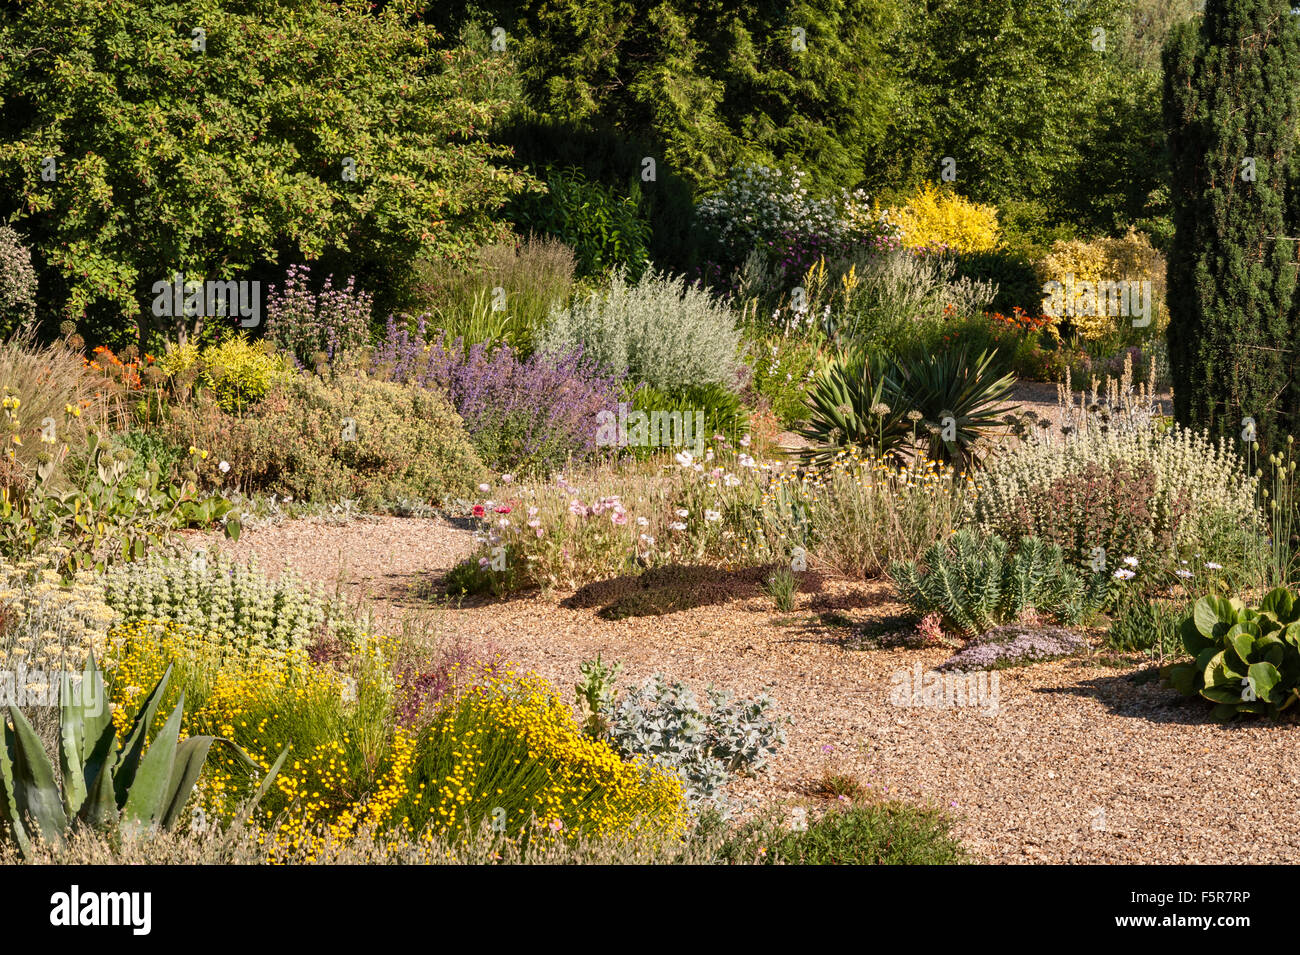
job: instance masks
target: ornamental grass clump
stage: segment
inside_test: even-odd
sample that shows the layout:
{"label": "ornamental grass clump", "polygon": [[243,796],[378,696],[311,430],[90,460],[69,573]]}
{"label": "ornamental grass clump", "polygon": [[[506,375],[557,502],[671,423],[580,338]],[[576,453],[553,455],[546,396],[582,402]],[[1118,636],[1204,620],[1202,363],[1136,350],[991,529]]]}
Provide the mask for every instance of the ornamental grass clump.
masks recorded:
{"label": "ornamental grass clump", "polygon": [[777,478],[765,497],[765,521],[788,550],[801,547],[811,568],[851,577],[874,578],[884,573],[892,560],[915,561],[937,540],[946,539],[959,524],[974,487],[972,478],[957,475],[949,465],[922,458],[904,466],[865,456],[855,448],[842,451],[825,466],[808,468],[799,473],[786,473]]}

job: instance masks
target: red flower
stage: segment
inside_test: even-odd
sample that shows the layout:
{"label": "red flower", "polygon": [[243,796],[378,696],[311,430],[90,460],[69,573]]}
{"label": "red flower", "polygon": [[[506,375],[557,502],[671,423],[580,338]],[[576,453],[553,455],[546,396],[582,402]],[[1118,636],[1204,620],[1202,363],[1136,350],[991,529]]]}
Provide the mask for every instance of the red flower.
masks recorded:
{"label": "red flower", "polygon": [[474,517],[485,517],[485,509],[483,505],[474,505],[472,510]]}
{"label": "red flower", "polygon": [[496,513],[503,514],[507,514],[511,512],[512,508],[507,505],[502,505],[495,508],[494,509]]}

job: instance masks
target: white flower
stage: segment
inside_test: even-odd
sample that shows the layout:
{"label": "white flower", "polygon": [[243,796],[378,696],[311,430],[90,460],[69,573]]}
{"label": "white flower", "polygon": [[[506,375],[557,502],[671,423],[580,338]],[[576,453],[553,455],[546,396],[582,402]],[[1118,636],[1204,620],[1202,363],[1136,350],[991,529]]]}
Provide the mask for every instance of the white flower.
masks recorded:
{"label": "white flower", "polygon": [[722,515],[719,511],[706,509],[704,515],[706,522],[715,522],[721,520]]}
{"label": "white flower", "polygon": [[724,478],[724,484],[729,487],[733,487],[738,485],[741,483],[741,479],[736,475],[728,473]]}
{"label": "white flower", "polygon": [[639,526],[643,527],[648,526],[649,522],[645,517],[640,517],[640,516],[636,518],[636,522]]}
{"label": "white flower", "polygon": [[747,454],[740,454],[738,460],[738,462],[741,467],[748,468],[752,468],[756,467],[754,459]]}
{"label": "white flower", "polygon": [[675,513],[678,517],[685,518],[689,516],[689,511],[684,508],[678,508]]}
{"label": "white flower", "polygon": [[490,488],[490,484],[483,483],[478,485],[478,490],[483,493],[489,492]]}
{"label": "white flower", "polygon": [[1192,572],[1182,569],[1176,571],[1177,576],[1184,578],[1189,578],[1193,576]]}
{"label": "white flower", "polygon": [[693,462],[693,455],[688,451],[683,451],[678,453],[674,456],[674,460],[683,467],[689,467]]}
{"label": "white flower", "polygon": [[1121,569],[1115,571],[1114,578],[1124,580],[1131,579],[1136,575],[1133,571],[1121,568]]}
{"label": "white flower", "polygon": [[1207,562],[1205,565],[1206,568],[1212,570],[1217,570],[1222,569],[1222,565],[1212,562]]}
{"label": "white flower", "polygon": [[1127,556],[1122,559],[1124,563],[1131,567],[1137,567],[1139,564],[1139,559],[1133,556]]}
{"label": "white flower", "polygon": [[513,474],[502,474],[501,479],[502,483],[510,484],[513,480]]}
{"label": "white flower", "polygon": [[674,531],[683,531],[686,529],[686,525],[681,522],[674,522],[669,525],[670,529]]}
{"label": "white flower", "polygon": [[644,534],[639,535],[639,539],[646,544],[647,547],[653,547],[655,543],[655,538],[651,536]]}
{"label": "white flower", "polygon": [[230,465],[228,461],[223,460],[218,464],[218,469],[223,473],[228,473],[230,469]]}
{"label": "white flower", "polygon": [[747,434],[741,438],[739,443],[743,447],[749,447],[751,443],[751,436]]}

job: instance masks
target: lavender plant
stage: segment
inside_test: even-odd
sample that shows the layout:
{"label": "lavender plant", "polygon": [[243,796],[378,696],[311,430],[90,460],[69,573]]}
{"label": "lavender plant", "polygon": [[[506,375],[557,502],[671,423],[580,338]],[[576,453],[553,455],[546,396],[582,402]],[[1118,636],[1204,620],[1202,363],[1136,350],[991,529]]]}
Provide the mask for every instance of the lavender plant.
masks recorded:
{"label": "lavender plant", "polygon": [[375,373],[388,379],[443,391],[457,410],[483,460],[493,469],[546,474],[571,460],[593,459],[598,453],[599,411],[616,411],[623,384],[622,375],[602,373],[580,348],[564,352],[538,353],[524,359],[506,345],[490,351],[483,342],[466,347],[459,339],[449,343],[441,336],[426,343],[427,320],[421,316],[413,329],[391,317],[372,360]]}

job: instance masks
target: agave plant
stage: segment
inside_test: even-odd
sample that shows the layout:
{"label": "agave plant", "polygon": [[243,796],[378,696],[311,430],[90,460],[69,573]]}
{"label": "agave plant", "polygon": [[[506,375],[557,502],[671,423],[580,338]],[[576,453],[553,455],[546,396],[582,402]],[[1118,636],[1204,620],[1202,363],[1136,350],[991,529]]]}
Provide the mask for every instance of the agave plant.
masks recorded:
{"label": "agave plant", "polygon": [[816,374],[808,392],[809,420],[799,433],[813,444],[799,452],[806,463],[827,464],[845,447],[860,447],[879,457],[904,461],[910,456],[914,437],[912,424],[898,399],[898,387],[888,372],[886,363],[881,357],[854,348],[842,356],[833,359]]}
{"label": "agave plant", "polygon": [[1192,614],[1182,622],[1180,631],[1185,649],[1194,660],[1173,665],[1162,670],[1163,681],[1186,696],[1198,695],[1214,703],[1210,716],[1222,722],[1246,713],[1267,714],[1275,718],[1300,699],[1300,602],[1286,588],[1277,588],[1266,595],[1255,610],[1244,605],[1243,601],[1212,596],[1202,597],[1194,606]]}
{"label": "agave plant", "polygon": [[1002,417],[1013,409],[1005,402],[1016,379],[1011,375],[996,377],[992,365],[997,351],[982,352],[972,360],[965,347],[954,350],[928,354],[900,363],[897,376],[899,401],[922,415],[922,426],[928,434],[928,454],[931,459],[949,463],[959,470],[971,470],[981,455],[980,443],[1005,427]]}
{"label": "agave plant", "polygon": [[[222,743],[253,772],[260,767],[235,743],[220,737],[195,736],[179,741],[184,694],[153,741],[145,742],[171,674],[170,666],[146,699],[123,742],[119,743],[105,696],[102,674],[92,656],[79,684],[74,687],[69,674],[64,674],[60,688],[60,734],[59,739],[60,787],[54,768],[30,722],[14,704],[8,708],[12,725],[3,725],[3,743],[0,747],[0,816],[23,855],[31,855],[33,838],[57,845],[72,825],[82,825],[134,835],[173,827],[181,816],[214,741]],[[253,803],[264,797],[287,755],[287,746],[262,780]]]}

